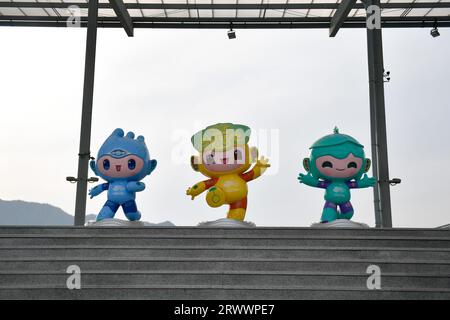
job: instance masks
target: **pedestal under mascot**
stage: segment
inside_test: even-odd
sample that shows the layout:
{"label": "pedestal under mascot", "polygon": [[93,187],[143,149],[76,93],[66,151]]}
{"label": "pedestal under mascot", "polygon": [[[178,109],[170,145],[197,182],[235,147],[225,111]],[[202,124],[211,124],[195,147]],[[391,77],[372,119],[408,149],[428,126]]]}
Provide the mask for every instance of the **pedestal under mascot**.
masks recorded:
{"label": "pedestal under mascot", "polygon": [[134,139],[135,136],[133,132],[128,132],[124,137],[124,131],[119,128],[114,130],[112,134],[105,141],[98,152],[97,161],[91,159],[90,166],[94,173],[108,182],[96,186],[89,191],[90,199],[107,190],[107,200],[97,217],[97,222],[106,218],[114,218],[115,214],[121,205],[128,220],[135,221],[140,219],[141,215],[137,208],[135,200],[136,192],[140,192],[145,189],[145,185],[141,180],[151,173],[156,167],[158,161],[150,159],[150,155],[142,135]]}
{"label": "pedestal under mascot", "polygon": [[[247,206],[247,198],[248,190],[247,183],[261,176],[269,166],[268,160],[263,157],[258,160],[258,149],[255,147],[250,148],[248,144],[251,132],[249,126],[227,123],[220,123],[210,126],[195,134],[191,139],[193,146],[199,153],[199,155],[191,157],[191,165],[194,171],[199,172],[210,179],[198,183],[187,189],[186,194],[194,198],[207,190],[206,201],[210,207],[219,207],[225,204],[229,204],[229,210],[226,218],[244,222]],[[255,166],[249,171],[251,165],[256,162]]]}
{"label": "pedestal under mascot", "polygon": [[309,173],[305,174],[300,173],[298,177],[299,182],[307,185],[313,187],[326,189],[325,194],[325,203],[322,214],[321,221],[323,223],[331,222],[337,219],[345,219],[350,220],[354,214],[354,210],[350,200],[351,198],[350,189],[359,188],[365,188],[374,186],[376,182],[376,178],[369,178],[366,173],[369,170],[371,163],[370,159],[365,158],[364,147],[355,139],[348,135],[340,134],[338,129],[334,128],[334,133],[323,137],[317,141],[312,145],[310,158],[304,158],[303,163],[304,169]]}

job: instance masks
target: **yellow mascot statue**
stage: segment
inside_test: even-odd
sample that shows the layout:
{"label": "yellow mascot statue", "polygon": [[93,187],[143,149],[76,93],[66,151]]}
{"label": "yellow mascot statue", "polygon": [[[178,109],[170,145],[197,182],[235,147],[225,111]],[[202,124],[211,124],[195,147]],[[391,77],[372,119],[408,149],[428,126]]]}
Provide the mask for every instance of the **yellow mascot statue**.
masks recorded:
{"label": "yellow mascot statue", "polygon": [[[210,179],[197,183],[186,190],[186,194],[194,198],[207,190],[206,201],[208,205],[215,208],[227,204],[229,205],[229,210],[226,218],[244,222],[247,206],[247,197],[248,191],[247,182],[251,181],[261,176],[270,165],[264,157],[258,159],[258,149],[255,147],[249,147],[248,143],[251,131],[248,126],[229,123],[219,123],[210,126],[195,134],[191,139],[193,146],[199,153],[199,155],[191,157],[191,165],[194,171],[199,172]],[[251,170],[249,170],[253,163],[256,163]]]}

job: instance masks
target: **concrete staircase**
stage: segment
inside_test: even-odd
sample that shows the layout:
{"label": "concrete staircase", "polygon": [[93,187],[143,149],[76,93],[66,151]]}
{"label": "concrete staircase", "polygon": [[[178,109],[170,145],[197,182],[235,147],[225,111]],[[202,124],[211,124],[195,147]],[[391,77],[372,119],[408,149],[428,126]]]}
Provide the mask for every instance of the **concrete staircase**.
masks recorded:
{"label": "concrete staircase", "polygon": [[[174,228],[108,228],[36,227],[0,227],[0,299],[450,299],[450,230],[412,229],[337,229],[286,228],[220,229],[182,227]],[[381,270],[381,290],[369,290],[366,283],[369,276],[366,272],[368,265],[377,265]],[[66,271],[71,264],[81,268],[81,290],[68,290],[66,284],[69,275]]]}

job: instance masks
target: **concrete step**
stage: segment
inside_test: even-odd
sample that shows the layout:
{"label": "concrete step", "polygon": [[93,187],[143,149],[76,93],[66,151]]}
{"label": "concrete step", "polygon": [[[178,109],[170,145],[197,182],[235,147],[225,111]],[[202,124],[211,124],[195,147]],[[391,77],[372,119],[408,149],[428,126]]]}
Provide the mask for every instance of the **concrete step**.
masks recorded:
{"label": "concrete step", "polygon": [[362,290],[351,288],[334,288],[330,286],[321,287],[315,286],[306,286],[292,287],[288,289],[283,286],[279,287],[272,287],[258,286],[241,288],[235,285],[226,287],[221,285],[217,286],[207,286],[203,285],[174,287],[170,285],[160,286],[121,286],[85,287],[80,290],[69,290],[65,287],[56,288],[42,285],[31,288],[27,287],[0,287],[0,299],[30,299],[34,300],[47,299],[132,299],[137,300],[141,299],[166,300],[210,300],[214,299],[227,300],[271,300],[314,299],[360,300],[391,299],[397,300],[402,299],[427,300],[425,299],[450,300],[450,291],[441,289],[417,290],[402,289],[390,290]]}
{"label": "concrete step", "polygon": [[[335,288],[356,288],[362,290],[367,290],[367,281],[368,275],[364,273],[313,272],[249,271],[189,271],[168,272],[160,271],[131,271],[127,272],[109,270],[101,272],[88,272],[82,271],[81,278],[81,286],[110,286],[165,285],[169,283],[173,286],[183,286],[200,284],[214,286],[232,286],[238,284],[243,288],[263,284],[268,287],[281,286],[288,288],[300,286],[315,286],[322,287],[331,286]],[[390,273],[382,273],[382,289],[406,289],[413,290],[434,289],[445,289],[449,287],[450,274],[432,275],[434,274]],[[0,273],[0,287],[7,286],[31,287],[41,284],[57,287],[65,285],[69,275],[64,272],[34,272],[30,273],[9,271]]]}
{"label": "concrete step", "polygon": [[427,249],[421,248],[355,247],[340,247],[336,248],[324,247],[269,247],[239,246],[232,247],[214,246],[185,246],[163,247],[152,247],[148,246],[140,247],[106,246],[31,246],[27,247],[0,247],[0,259],[11,258],[40,257],[44,258],[69,257],[75,258],[90,257],[126,257],[132,260],[136,257],[158,257],[162,258],[187,257],[201,257],[208,258],[212,257],[221,258],[283,258],[311,259],[325,257],[339,259],[348,259],[353,258],[369,260],[374,259],[388,259],[392,261],[406,259],[413,259],[423,261],[428,259],[450,261],[450,248],[444,248]]}
{"label": "concrete step", "polygon": [[267,237],[314,236],[318,237],[323,236],[371,236],[380,237],[384,236],[403,237],[407,236],[432,238],[433,237],[441,237],[450,238],[450,229],[361,229],[332,229],[310,228],[275,228],[271,227],[251,228],[208,228],[186,227],[144,227],[136,228],[114,227],[103,227],[99,228],[93,227],[28,227],[24,226],[12,227],[0,227],[0,235],[61,235],[65,236],[74,235],[84,235],[97,237],[109,235],[118,236],[154,236],[158,237],[171,236],[176,236],[180,237],[192,235],[199,236],[209,236],[213,238],[217,236],[242,237]]}
{"label": "concrete step", "polygon": [[385,236],[378,237],[374,236],[350,236],[346,235],[340,236],[283,236],[283,235],[267,237],[257,236],[239,236],[233,237],[226,235],[220,235],[210,236],[204,235],[174,236],[161,236],[149,235],[145,236],[121,235],[101,235],[94,237],[91,235],[28,235],[16,234],[6,235],[0,235],[0,248],[4,247],[19,246],[17,247],[34,246],[41,247],[46,245],[57,246],[125,246],[134,247],[149,246],[153,247],[158,246],[227,246],[231,247],[236,246],[262,246],[266,247],[277,246],[308,246],[315,247],[319,246],[334,247],[383,247],[387,246],[391,247],[408,248],[450,248],[450,237],[439,237]]}
{"label": "concrete step", "polygon": [[[215,229],[186,227],[178,228],[144,228],[0,227],[0,298],[16,299],[91,299],[149,298],[158,299],[324,299],[435,299],[450,298],[450,232],[446,230],[402,229],[338,229],[284,228]],[[81,267],[82,290],[68,290],[65,282],[69,276],[65,271],[70,264]],[[367,267],[373,264],[380,267],[382,290],[367,290]]]}
{"label": "concrete step", "polygon": [[215,270],[238,271],[288,271],[309,272],[313,271],[322,272],[335,272],[339,270],[346,272],[355,272],[364,273],[369,265],[378,265],[383,273],[397,273],[404,272],[408,273],[445,274],[450,274],[450,261],[432,260],[399,260],[394,262],[384,259],[372,259],[368,260],[352,259],[328,259],[324,257],[317,259],[271,259],[227,258],[148,258],[136,257],[132,260],[125,258],[89,258],[85,257],[77,259],[70,258],[10,258],[2,259],[0,266],[0,272],[7,272],[13,270],[19,270],[25,272],[38,272],[43,271],[56,272],[65,271],[69,265],[77,265],[84,271],[98,272],[106,270],[117,270],[125,272],[130,270],[139,271],[156,271],[160,270],[173,271],[204,271]]}

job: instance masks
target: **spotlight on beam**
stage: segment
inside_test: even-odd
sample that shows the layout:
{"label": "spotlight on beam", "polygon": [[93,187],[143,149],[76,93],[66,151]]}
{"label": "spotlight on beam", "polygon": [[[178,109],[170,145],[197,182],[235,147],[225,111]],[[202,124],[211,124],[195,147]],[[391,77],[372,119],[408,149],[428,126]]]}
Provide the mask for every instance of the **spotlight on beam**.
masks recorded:
{"label": "spotlight on beam", "polygon": [[227,34],[228,34],[228,38],[231,39],[235,39],[236,37],[236,32],[232,29],[230,29]]}
{"label": "spotlight on beam", "polygon": [[434,27],[430,32],[431,36],[434,38],[439,37],[440,35],[440,34],[437,27]]}
{"label": "spotlight on beam", "polygon": [[233,30],[232,25],[231,23],[230,25],[230,29],[227,34],[229,39],[235,39],[236,37],[236,32]]}
{"label": "spotlight on beam", "polygon": [[434,22],[434,26],[432,30],[431,29],[430,33],[433,38],[439,37],[440,35],[439,31],[438,30],[437,23],[436,19]]}

